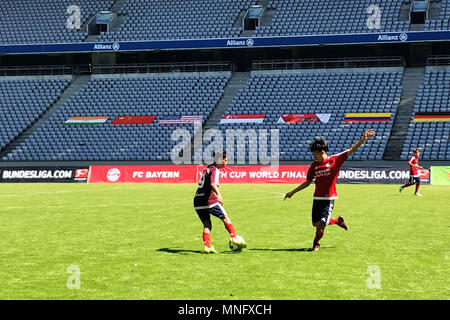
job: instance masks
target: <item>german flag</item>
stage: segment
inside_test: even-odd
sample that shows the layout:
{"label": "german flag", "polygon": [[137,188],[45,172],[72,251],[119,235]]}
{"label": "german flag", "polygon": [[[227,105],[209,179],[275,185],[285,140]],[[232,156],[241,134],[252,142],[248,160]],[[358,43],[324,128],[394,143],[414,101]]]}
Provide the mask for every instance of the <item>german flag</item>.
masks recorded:
{"label": "german flag", "polygon": [[391,114],[392,113],[347,113],[345,116],[344,122],[387,122],[390,120]]}
{"label": "german flag", "polygon": [[450,121],[450,112],[437,112],[433,113],[429,112],[418,112],[420,113],[415,113],[414,118],[413,117],[414,122],[431,122],[446,121]]}

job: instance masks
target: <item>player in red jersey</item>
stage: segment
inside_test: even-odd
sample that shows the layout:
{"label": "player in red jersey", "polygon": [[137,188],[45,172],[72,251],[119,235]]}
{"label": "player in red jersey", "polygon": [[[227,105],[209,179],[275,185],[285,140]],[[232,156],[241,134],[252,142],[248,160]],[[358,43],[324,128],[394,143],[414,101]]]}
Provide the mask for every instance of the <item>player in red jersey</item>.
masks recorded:
{"label": "player in red jersey", "polygon": [[317,251],[321,248],[319,241],[323,237],[325,228],[328,225],[336,224],[346,230],[348,229],[343,217],[333,218],[331,215],[334,205],[334,200],[338,198],[336,190],[336,183],[339,171],[342,165],[349,155],[353,153],[366,141],[375,135],[374,131],[371,129],[364,133],[361,139],[350,148],[338,154],[330,156],[327,155],[328,147],[328,143],[322,138],[316,138],[310,145],[310,150],[313,155],[315,160],[308,169],[306,181],[296,188],[286,194],[284,200],[291,197],[298,192],[308,187],[315,178],[315,189],[312,212],[312,223],[316,230],[313,246],[312,250]]}
{"label": "player in red jersey", "polygon": [[414,156],[413,156],[409,159],[408,163],[410,167],[410,177],[408,182],[402,186],[400,186],[399,190],[400,194],[402,192],[404,188],[411,186],[415,184],[416,186],[414,195],[418,196],[422,196],[418,191],[421,183],[419,174],[418,169],[423,169],[419,164],[420,148],[415,148],[414,151]]}
{"label": "player in red jersey", "polygon": [[212,225],[210,215],[215,216],[222,220],[227,230],[230,234],[231,240],[241,248],[246,248],[246,243],[237,239],[234,227],[223,206],[223,199],[219,189],[219,183],[220,169],[224,168],[227,164],[227,160],[226,151],[219,151],[214,153],[214,163],[206,168],[203,173],[198,185],[198,188],[194,197],[194,208],[203,224],[203,228],[204,253],[216,253],[216,251],[211,244],[211,238],[210,234],[212,229]]}

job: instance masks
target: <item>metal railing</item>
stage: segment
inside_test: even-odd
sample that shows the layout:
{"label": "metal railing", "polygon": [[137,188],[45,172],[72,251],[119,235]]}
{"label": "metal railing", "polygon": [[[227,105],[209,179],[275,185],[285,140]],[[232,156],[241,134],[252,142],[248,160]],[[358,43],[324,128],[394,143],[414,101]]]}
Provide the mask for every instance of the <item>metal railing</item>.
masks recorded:
{"label": "metal railing", "polygon": [[252,70],[279,70],[302,69],[326,69],[357,68],[389,67],[404,67],[405,63],[403,57],[362,57],[360,58],[334,58],[312,59],[286,60],[255,61],[252,64]]}
{"label": "metal railing", "polygon": [[90,74],[90,65],[39,65],[37,66],[0,66],[0,76],[21,76],[44,75],[71,75]]}
{"label": "metal railing", "polygon": [[150,64],[127,64],[105,65],[49,65],[27,66],[0,66],[0,76],[20,76],[43,75],[76,75],[99,74],[141,73],[162,73],[185,72],[203,72],[226,71],[234,71],[234,65],[230,62],[202,62],[200,63],[172,63]]}
{"label": "metal railing", "polygon": [[109,74],[132,73],[161,73],[184,72],[203,72],[226,71],[234,71],[234,65],[230,62],[202,62],[198,63],[172,63],[150,64],[127,64],[105,65],[96,65],[92,66],[92,74]]}
{"label": "metal railing", "polygon": [[427,66],[450,66],[450,55],[445,56],[443,55],[441,56],[428,56],[427,59]]}

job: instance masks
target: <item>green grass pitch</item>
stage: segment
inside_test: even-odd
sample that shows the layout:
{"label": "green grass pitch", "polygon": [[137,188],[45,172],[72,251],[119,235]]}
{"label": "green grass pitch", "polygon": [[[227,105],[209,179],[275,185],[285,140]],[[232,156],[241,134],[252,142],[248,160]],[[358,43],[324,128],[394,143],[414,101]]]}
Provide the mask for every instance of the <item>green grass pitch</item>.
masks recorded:
{"label": "green grass pitch", "polygon": [[[406,189],[400,194],[396,185],[338,185],[339,198],[335,203],[334,216],[343,215],[349,227],[348,232],[335,225],[327,227],[319,252],[309,252],[315,230],[311,224],[311,213],[313,186],[295,195],[292,199],[283,201],[283,194],[292,189],[294,185],[221,185],[224,205],[238,233],[246,239],[249,246],[240,253],[231,253],[228,247],[229,236],[220,220],[213,218],[212,242],[219,253],[215,255],[202,254],[202,226],[192,206],[192,198],[197,186],[184,184],[133,184],[111,185],[67,184],[2,184],[0,196],[1,205],[0,244],[0,299],[178,299],[182,300],[249,299],[278,300],[293,299],[450,299],[450,283],[448,275],[450,270],[450,187],[421,186],[422,198],[413,196],[413,187]],[[79,268],[79,283],[68,272],[69,265]],[[378,274],[370,274],[370,269],[379,270]],[[80,289],[72,287],[78,283]]]}

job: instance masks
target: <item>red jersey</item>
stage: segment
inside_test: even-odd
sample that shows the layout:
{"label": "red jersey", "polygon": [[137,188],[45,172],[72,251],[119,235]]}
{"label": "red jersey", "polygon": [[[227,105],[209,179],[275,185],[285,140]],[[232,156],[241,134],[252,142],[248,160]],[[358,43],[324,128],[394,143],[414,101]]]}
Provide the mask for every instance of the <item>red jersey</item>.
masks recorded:
{"label": "red jersey", "polygon": [[348,152],[343,152],[338,154],[330,156],[325,160],[321,162],[314,161],[308,169],[306,181],[312,182],[315,178],[315,188],[314,199],[321,200],[332,200],[338,198],[336,188],[336,183],[338,176],[339,171],[341,167],[344,162],[348,157]]}
{"label": "red jersey", "polygon": [[219,187],[219,178],[220,172],[218,168],[213,165],[209,165],[204,171],[199,182],[198,187],[194,199],[194,207],[197,209],[202,209],[209,208],[217,204],[218,200],[215,193],[212,190],[211,183],[215,183]]}
{"label": "red jersey", "polygon": [[415,176],[413,177],[419,176],[418,168],[413,166],[413,165],[417,165],[419,164],[419,160],[418,157],[414,156],[409,159],[408,163],[410,166],[410,176]]}

